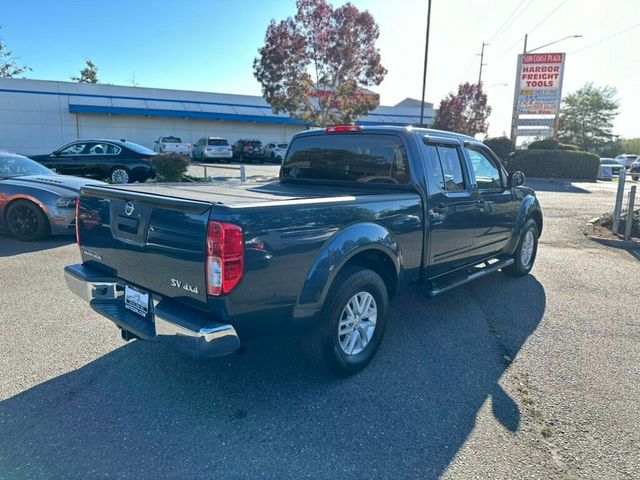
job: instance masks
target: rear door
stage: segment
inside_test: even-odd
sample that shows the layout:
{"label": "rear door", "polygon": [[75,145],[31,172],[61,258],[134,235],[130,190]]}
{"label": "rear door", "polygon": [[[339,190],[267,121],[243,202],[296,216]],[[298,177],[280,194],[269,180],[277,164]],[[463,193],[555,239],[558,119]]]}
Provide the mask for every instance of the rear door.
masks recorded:
{"label": "rear door", "polygon": [[514,197],[512,190],[507,188],[507,180],[506,175],[497,158],[485,147],[474,144],[465,147],[476,186],[479,205],[474,238],[474,245],[479,255],[486,256],[498,253],[507,246],[514,228],[519,204]]}
{"label": "rear door", "polygon": [[209,203],[132,192],[110,187],[84,187],[81,199],[79,220],[80,248],[83,261],[89,265],[116,276],[144,290],[158,293],[202,308],[206,307],[205,244],[210,207]]}
{"label": "rear door", "polygon": [[430,275],[436,275],[469,263],[475,257],[474,246],[474,234],[476,227],[476,218],[479,208],[464,157],[462,145],[456,139],[430,137],[422,151],[426,162],[425,169],[427,175],[428,197],[428,266]]}

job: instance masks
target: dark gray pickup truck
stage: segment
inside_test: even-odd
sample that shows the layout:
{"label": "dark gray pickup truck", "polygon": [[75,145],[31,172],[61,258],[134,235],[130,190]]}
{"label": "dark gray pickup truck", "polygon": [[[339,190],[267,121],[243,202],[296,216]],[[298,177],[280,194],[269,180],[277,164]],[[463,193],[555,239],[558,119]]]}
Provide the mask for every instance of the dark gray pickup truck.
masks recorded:
{"label": "dark gray pickup truck", "polygon": [[527,275],[534,262],[543,219],[539,203],[520,172],[507,173],[491,150],[471,137],[418,128],[346,126],[306,131],[295,136],[290,143],[277,180],[269,183],[153,184],[83,187],[77,209],[77,236],[83,263],[64,268],[69,288],[90,303],[92,308],[118,325],[125,340],[140,339],[166,342],[193,356],[227,355],[241,348],[241,339],[280,333],[299,333],[311,357],[337,375],[346,376],[363,369],[373,357],[385,332],[389,302],[405,282],[421,282],[432,296],[497,270],[514,276]]}

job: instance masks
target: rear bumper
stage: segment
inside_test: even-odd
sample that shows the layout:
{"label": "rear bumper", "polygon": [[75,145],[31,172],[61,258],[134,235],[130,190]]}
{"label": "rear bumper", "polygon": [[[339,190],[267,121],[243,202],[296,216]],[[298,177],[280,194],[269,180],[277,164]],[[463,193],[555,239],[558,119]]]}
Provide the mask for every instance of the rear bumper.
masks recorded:
{"label": "rear bumper", "polygon": [[156,294],[151,293],[151,304],[146,319],[124,308],[124,290],[126,282],[116,277],[111,277],[97,270],[81,264],[65,266],[65,278],[67,285],[72,292],[89,303],[93,310],[109,319],[122,329],[144,340],[155,341],[169,344],[178,350],[195,357],[216,357],[231,354],[240,348],[240,340],[233,326],[215,322],[205,313]]}

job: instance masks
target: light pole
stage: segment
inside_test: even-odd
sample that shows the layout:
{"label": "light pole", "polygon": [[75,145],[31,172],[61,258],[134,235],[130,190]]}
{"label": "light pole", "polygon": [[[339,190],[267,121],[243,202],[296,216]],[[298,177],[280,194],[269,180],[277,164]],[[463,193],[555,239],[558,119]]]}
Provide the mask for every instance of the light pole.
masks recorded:
{"label": "light pole", "polygon": [[425,92],[426,86],[427,64],[429,44],[430,23],[431,11],[431,0],[428,0],[428,7],[427,20],[426,35],[425,48],[424,61],[423,76],[422,95],[421,99],[420,120],[420,126],[423,126],[424,112]]}
{"label": "light pole", "polygon": [[531,53],[546,47],[560,42],[571,38],[580,38],[583,36],[580,34],[566,36],[562,38],[548,43],[530,50],[527,50],[527,46],[528,34],[525,34],[524,41],[524,49],[523,53]]}

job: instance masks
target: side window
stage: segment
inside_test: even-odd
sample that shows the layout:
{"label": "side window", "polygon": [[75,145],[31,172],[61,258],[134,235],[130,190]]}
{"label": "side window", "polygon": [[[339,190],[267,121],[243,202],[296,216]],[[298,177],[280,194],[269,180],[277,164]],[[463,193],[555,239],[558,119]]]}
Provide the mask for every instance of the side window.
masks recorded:
{"label": "side window", "polygon": [[67,147],[60,151],[60,155],[77,155],[82,154],[85,148],[86,144],[82,143],[76,143]]}
{"label": "side window", "polygon": [[494,163],[484,152],[477,150],[468,148],[467,151],[471,161],[472,168],[474,172],[477,184],[478,190],[497,189],[502,189],[500,170]]}
{"label": "side window", "polygon": [[103,143],[98,143],[90,145],[88,152],[89,155],[115,155],[119,153],[121,149],[113,144]]}
{"label": "side window", "polygon": [[444,176],[440,162],[436,145],[426,145],[427,155],[427,161],[430,167],[427,169],[429,193],[433,194],[437,192],[445,190]]}
{"label": "side window", "polygon": [[458,147],[451,145],[427,145],[428,156],[428,160],[431,164],[432,176],[429,180],[432,191],[464,191],[466,188],[462,167],[462,161]]}

